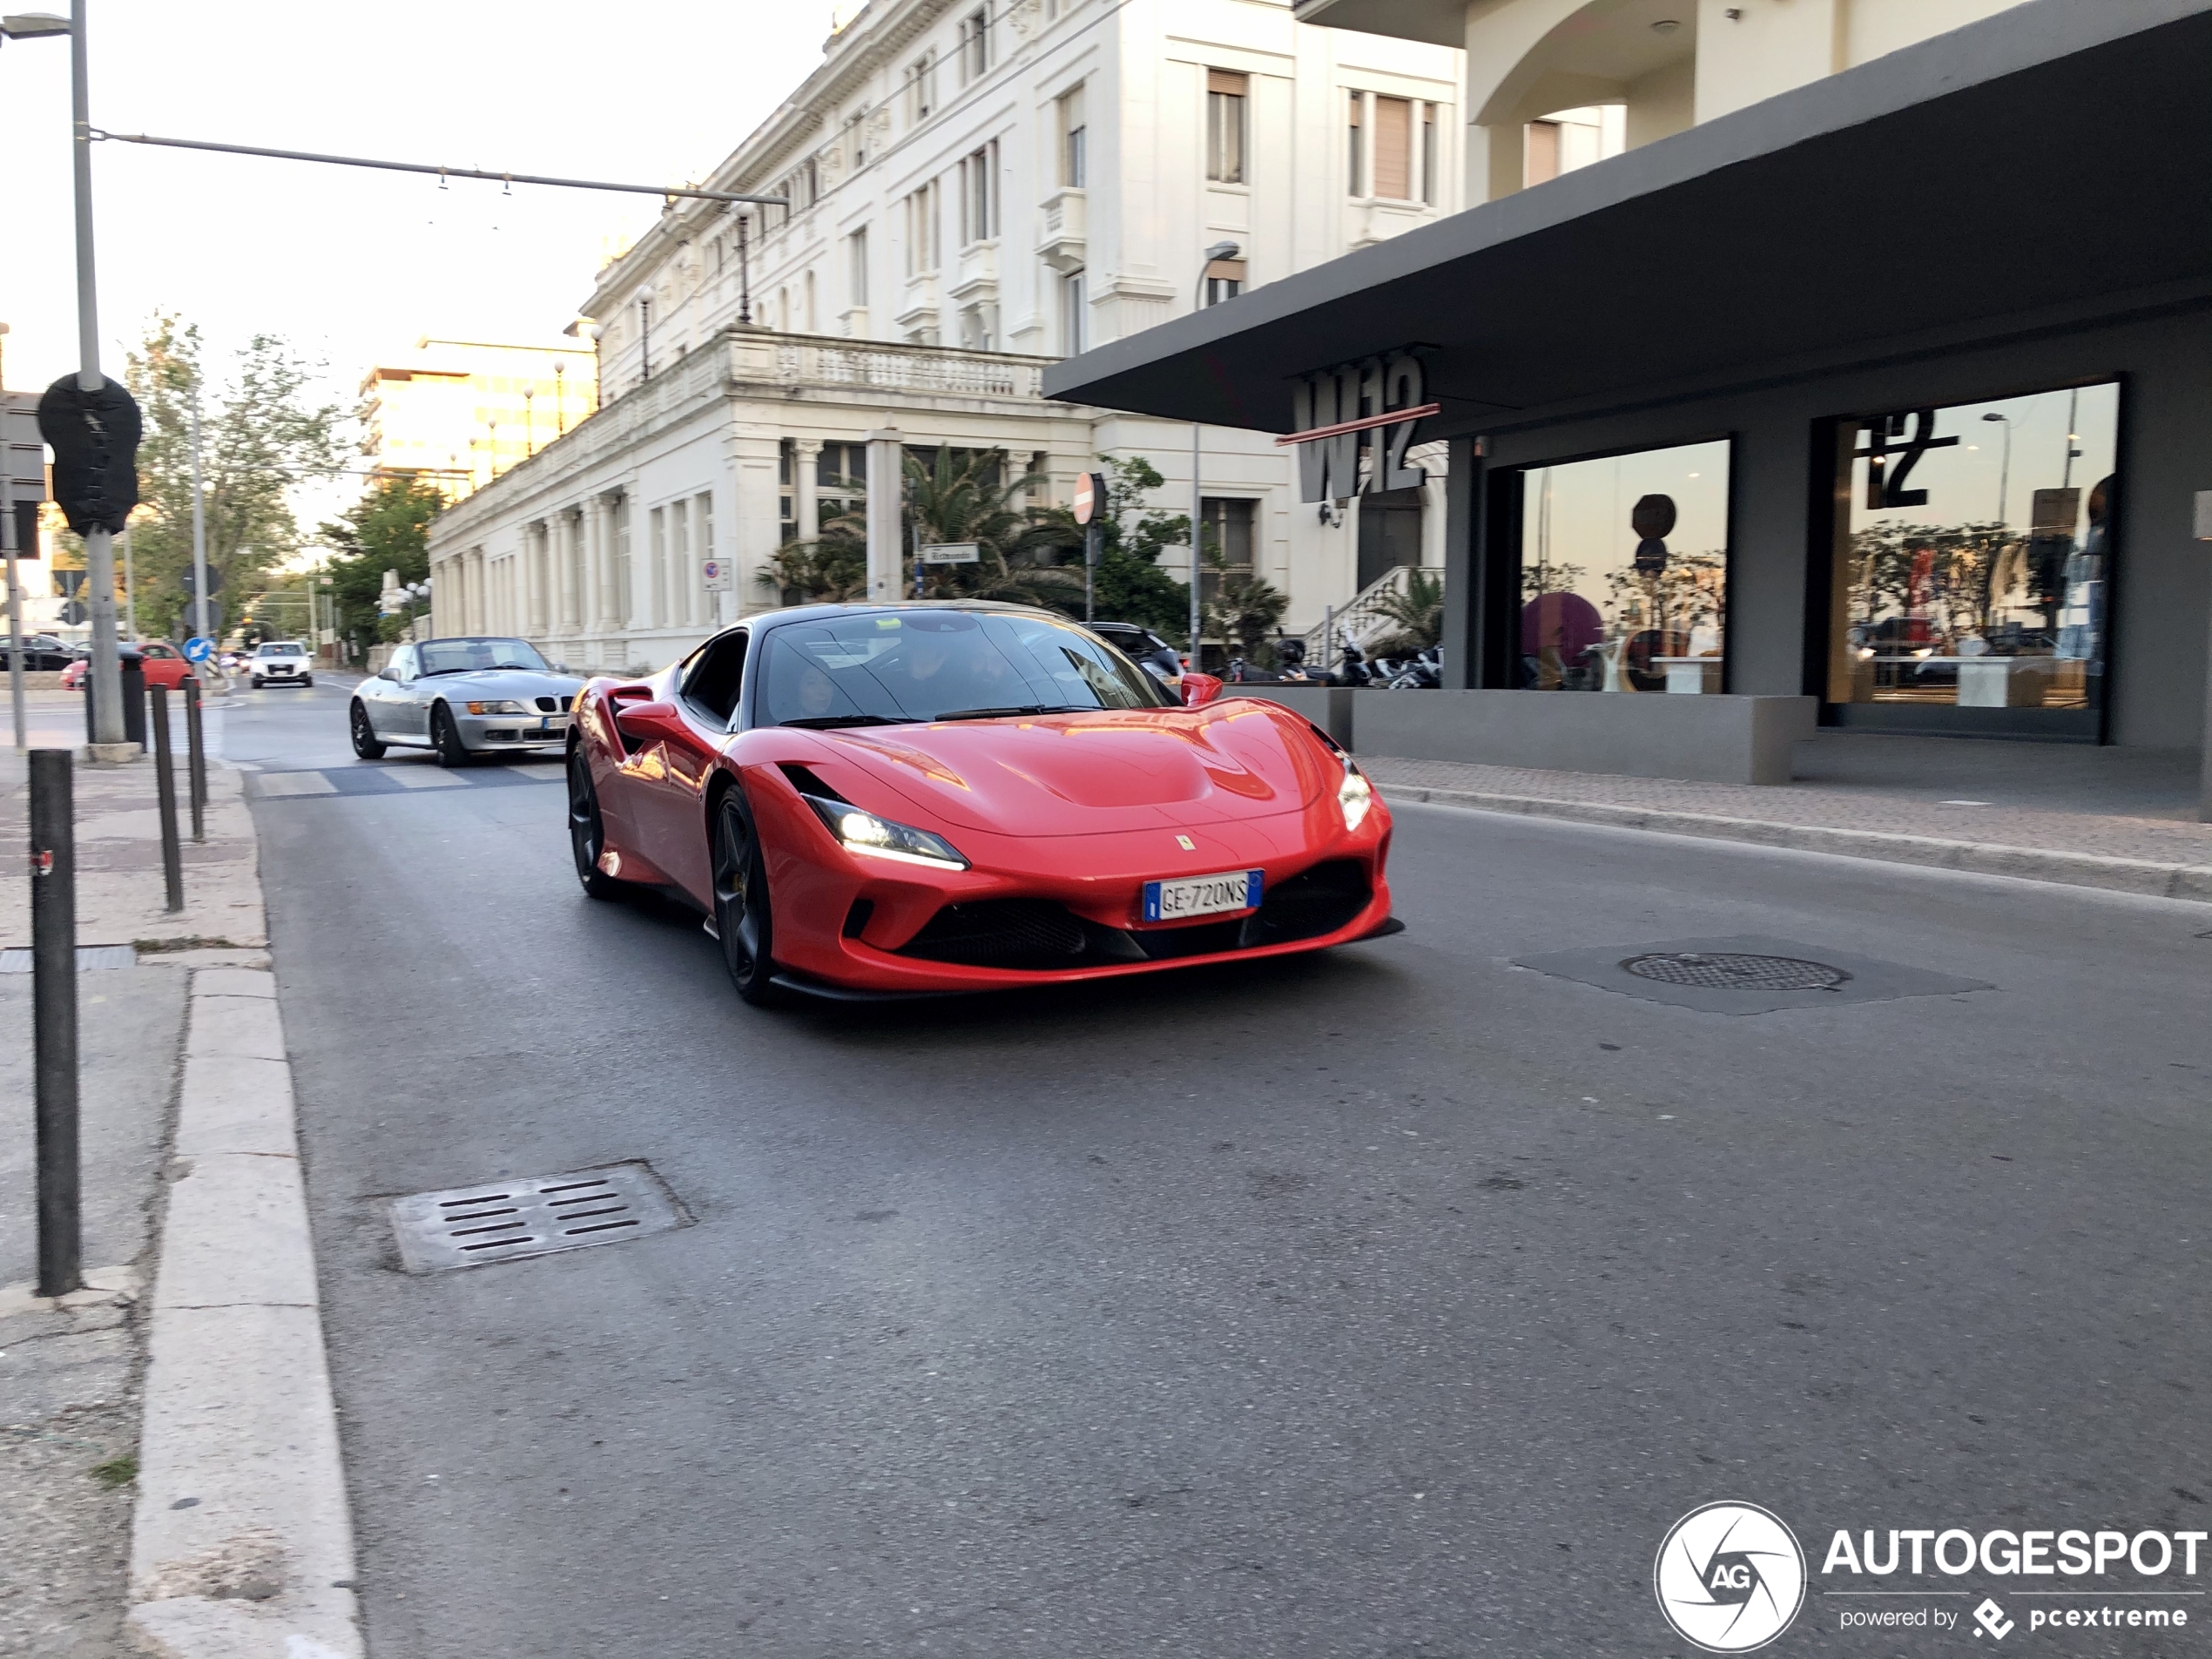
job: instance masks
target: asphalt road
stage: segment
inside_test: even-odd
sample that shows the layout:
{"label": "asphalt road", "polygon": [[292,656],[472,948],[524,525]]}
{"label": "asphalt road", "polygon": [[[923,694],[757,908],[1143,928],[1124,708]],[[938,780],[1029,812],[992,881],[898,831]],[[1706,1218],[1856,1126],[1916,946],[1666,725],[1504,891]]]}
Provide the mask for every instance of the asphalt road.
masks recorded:
{"label": "asphalt road", "polygon": [[[1402,808],[1392,871],[1408,934],[1313,958],[1052,994],[898,1009],[761,1014],[738,1004],[695,918],[582,897],[569,871],[556,766],[502,765],[453,786],[271,798],[256,805],[284,1012],[295,1055],[318,1244],[375,1659],[525,1652],[833,1659],[858,1655],[1313,1656],[1685,1653],[1653,1603],[1653,1551],[1678,1515],[1716,1498],[1761,1503],[1791,1522],[1817,1567],[1835,1528],[2205,1527],[2212,1490],[2205,1247],[2212,909],[1448,809]],[[423,1278],[401,1273],[383,1206],[389,1196],[643,1157],[662,1174],[696,1224],[606,1248]],[[1669,1007],[1512,966],[1529,954],[1743,934],[1970,978],[1993,988],[1739,1016]],[[340,689],[254,693],[225,716],[231,757],[347,772]],[[1841,1635],[1827,1578],[1776,1653],[1956,1653],[1975,1632]],[[2066,1632],[2067,1654],[2197,1652],[2188,1633]],[[2018,1579],[1916,1582],[2009,1595]]]}

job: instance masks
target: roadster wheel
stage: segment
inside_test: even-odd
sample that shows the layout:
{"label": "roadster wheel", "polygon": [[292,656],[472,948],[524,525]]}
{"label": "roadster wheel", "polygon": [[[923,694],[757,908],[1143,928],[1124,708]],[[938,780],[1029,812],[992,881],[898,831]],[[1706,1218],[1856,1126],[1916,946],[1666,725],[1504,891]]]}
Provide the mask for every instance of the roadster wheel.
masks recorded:
{"label": "roadster wheel", "polygon": [[756,1007],[772,1007],[784,999],[772,982],[772,923],[765,867],[752,817],[740,792],[733,786],[724,794],[718,807],[712,844],[714,917],[727,969],[740,998]]}
{"label": "roadster wheel", "polygon": [[350,726],[353,749],[357,757],[366,760],[375,760],[383,758],[387,752],[387,746],[377,739],[362,704],[357,700],[351,705]]}
{"label": "roadster wheel", "polygon": [[469,752],[462,745],[456,725],[448,709],[442,703],[433,708],[429,725],[429,738],[439,764],[451,769],[467,765],[470,759]]}
{"label": "roadster wheel", "polygon": [[625,884],[605,873],[598,866],[604,846],[603,821],[588,761],[580,746],[570,750],[567,766],[569,829],[576,873],[586,895],[603,900],[617,897]]}

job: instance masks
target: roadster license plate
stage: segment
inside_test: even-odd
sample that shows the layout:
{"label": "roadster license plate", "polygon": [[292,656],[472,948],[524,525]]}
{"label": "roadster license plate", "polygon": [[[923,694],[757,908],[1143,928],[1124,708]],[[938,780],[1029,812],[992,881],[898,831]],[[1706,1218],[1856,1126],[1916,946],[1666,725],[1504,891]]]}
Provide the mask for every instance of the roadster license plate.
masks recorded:
{"label": "roadster license plate", "polygon": [[1263,872],[1257,869],[1178,880],[1148,882],[1143,888],[1143,919],[1149,922],[1172,921],[1192,917],[1258,907],[1262,900]]}

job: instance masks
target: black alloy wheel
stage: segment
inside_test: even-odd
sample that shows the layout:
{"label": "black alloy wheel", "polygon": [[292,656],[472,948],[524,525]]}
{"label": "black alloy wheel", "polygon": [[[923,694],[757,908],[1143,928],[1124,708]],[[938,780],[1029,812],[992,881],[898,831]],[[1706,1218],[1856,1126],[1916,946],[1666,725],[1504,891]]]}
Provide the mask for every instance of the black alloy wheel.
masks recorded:
{"label": "black alloy wheel", "polygon": [[358,758],[366,760],[381,759],[387,752],[387,746],[376,738],[362,703],[357,699],[352,703],[349,719],[353,750]]}
{"label": "black alloy wheel", "polygon": [[570,749],[567,765],[568,824],[576,873],[586,895],[604,900],[618,896],[625,884],[603,872],[598,863],[605,846],[603,820],[587,758],[579,745]]}
{"label": "black alloy wheel", "polygon": [[726,967],[740,999],[755,1007],[772,1007],[784,999],[772,982],[772,925],[765,866],[753,819],[741,791],[732,786],[722,796],[716,812],[711,853],[714,918]]}
{"label": "black alloy wheel", "polygon": [[439,764],[448,769],[467,765],[470,759],[469,752],[463,746],[454,718],[448,706],[442,703],[434,705],[429,724],[429,738]]}

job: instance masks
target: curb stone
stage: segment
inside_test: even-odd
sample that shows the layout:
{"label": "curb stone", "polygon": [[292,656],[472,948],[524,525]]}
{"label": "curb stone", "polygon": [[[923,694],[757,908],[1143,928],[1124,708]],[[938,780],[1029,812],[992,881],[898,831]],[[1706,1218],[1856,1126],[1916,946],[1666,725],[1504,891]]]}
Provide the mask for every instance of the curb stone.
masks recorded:
{"label": "curb stone", "polygon": [[1866,830],[1851,830],[1702,813],[1474,791],[1379,784],[1384,798],[1705,838],[2202,902],[2212,904],[2212,866],[2180,864]]}
{"label": "curb stone", "polygon": [[300,1163],[290,1076],[273,974],[264,968],[213,966],[194,968],[167,1209],[151,1306],[138,1492],[132,1540],[129,1629],[138,1648],[162,1659],[362,1659],[351,1530]]}

